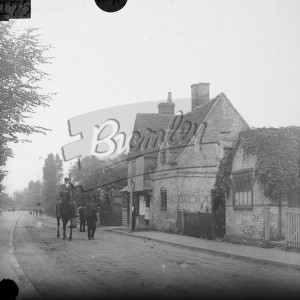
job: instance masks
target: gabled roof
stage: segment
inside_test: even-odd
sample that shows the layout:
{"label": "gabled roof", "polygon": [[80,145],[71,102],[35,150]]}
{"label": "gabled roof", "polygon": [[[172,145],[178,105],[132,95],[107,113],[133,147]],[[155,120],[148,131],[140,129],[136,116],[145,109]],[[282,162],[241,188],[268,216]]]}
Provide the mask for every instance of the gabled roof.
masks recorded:
{"label": "gabled roof", "polygon": [[[163,130],[166,132],[167,129],[171,119],[175,116],[174,115],[164,114],[152,113],[146,114],[148,113],[137,113],[134,127],[133,132],[138,132],[142,136],[144,136],[148,129],[157,132],[161,131],[159,130]],[[131,159],[136,158],[143,155],[152,153],[151,154],[156,157],[157,157],[159,148],[158,143],[157,143],[155,147],[148,147],[148,148],[144,150],[140,148],[136,151],[129,151],[127,159]]]}
{"label": "gabled roof", "polygon": [[[231,103],[224,93],[221,93],[212,99],[208,102],[201,106],[196,107],[193,111],[184,115],[182,123],[186,121],[190,121],[192,124],[195,123],[199,124],[198,131],[200,126],[203,122],[205,122],[210,113],[218,102],[225,99],[231,106],[248,128],[250,128],[249,126],[243,118]],[[182,153],[184,150],[188,145],[190,141],[190,139],[183,143],[175,145],[169,148],[174,148],[173,153],[170,158],[169,163],[175,163],[178,158]]]}
{"label": "gabled roof", "polygon": [[[164,130],[166,136],[168,132],[172,132],[172,126],[174,123],[177,116],[173,115],[163,114],[157,114],[153,113],[149,114],[141,113],[136,114],[136,118],[133,132],[139,132],[143,137],[148,129],[157,132]],[[184,114],[182,117],[181,125],[188,121],[192,124],[198,124],[198,131],[201,124],[205,121],[217,102],[226,99],[235,111],[240,117],[246,125],[250,128],[249,126],[238,112],[230,102],[224,93],[221,93],[203,105],[197,107],[191,112]],[[172,153],[169,163],[174,163],[188,145],[191,139],[185,139],[184,142],[177,140],[177,142],[166,148],[170,149]],[[137,151],[129,151],[127,159],[132,159],[147,154],[157,157],[160,147],[157,142],[155,147],[149,147],[144,150],[139,148]],[[164,147],[165,142],[160,146]]]}
{"label": "gabled roof", "polygon": [[[187,121],[191,122],[193,124],[195,123],[201,125],[205,120],[208,115],[216,103],[221,97],[221,93],[219,95],[203,105],[195,108],[193,112],[190,112],[184,115],[183,114],[182,124]],[[172,149],[173,147],[172,153],[173,153],[169,161],[169,163],[174,163],[176,160],[181,154],[189,143],[190,139],[185,141],[185,143],[179,143],[179,142],[173,145],[169,148]]]}

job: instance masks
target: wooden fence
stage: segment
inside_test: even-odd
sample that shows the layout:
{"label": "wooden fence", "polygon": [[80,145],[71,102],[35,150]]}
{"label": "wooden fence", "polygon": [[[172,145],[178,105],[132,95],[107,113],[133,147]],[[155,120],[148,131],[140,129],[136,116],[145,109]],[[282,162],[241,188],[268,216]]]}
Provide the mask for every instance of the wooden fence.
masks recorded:
{"label": "wooden fence", "polygon": [[287,247],[300,248],[300,210],[296,208],[288,208],[285,214],[285,237],[286,245]]}
{"label": "wooden fence", "polygon": [[178,231],[185,235],[188,235],[201,238],[208,239],[213,239],[217,237],[224,238],[225,230],[225,212],[206,213],[198,212],[193,213],[191,212],[182,211],[178,210],[177,213],[177,227]]}

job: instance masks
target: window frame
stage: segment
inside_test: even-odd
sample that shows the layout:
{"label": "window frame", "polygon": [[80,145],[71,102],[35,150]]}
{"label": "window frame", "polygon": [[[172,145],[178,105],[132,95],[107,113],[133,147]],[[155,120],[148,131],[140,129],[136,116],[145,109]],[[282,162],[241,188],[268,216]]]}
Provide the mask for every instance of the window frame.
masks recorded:
{"label": "window frame", "polygon": [[166,151],[164,150],[165,151],[161,151],[160,154],[160,162],[163,166],[166,162]]}
{"label": "window frame", "polygon": [[[253,169],[244,169],[240,170],[232,172],[232,184],[233,198],[232,196],[233,204],[233,208],[237,210],[253,210],[253,182],[254,184],[253,175]],[[246,190],[242,190],[236,191],[236,181],[238,177],[244,177],[248,176],[250,175],[251,184],[251,188]],[[236,193],[238,193],[239,192],[251,192],[251,205],[245,204],[236,204]]]}
{"label": "window frame", "polygon": [[133,160],[132,163],[132,169],[131,176],[134,177],[136,176],[136,160]]}
{"label": "window frame", "polygon": [[[160,190],[160,211],[167,211],[167,203],[168,201],[166,200],[168,199],[167,195],[168,197],[167,192],[167,188],[163,187],[161,187]],[[165,193],[165,199],[163,199],[163,193]],[[163,205],[163,202],[165,202],[165,205]]]}

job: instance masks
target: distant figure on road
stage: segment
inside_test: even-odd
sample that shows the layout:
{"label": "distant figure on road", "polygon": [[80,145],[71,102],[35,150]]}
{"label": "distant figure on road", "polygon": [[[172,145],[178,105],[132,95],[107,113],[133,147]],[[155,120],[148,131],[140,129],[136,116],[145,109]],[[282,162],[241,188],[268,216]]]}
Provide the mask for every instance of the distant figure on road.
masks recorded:
{"label": "distant figure on road", "polygon": [[[2,299],[11,300],[15,300],[17,297],[19,293],[19,288],[16,283],[12,280],[8,279],[2,279],[0,283],[0,295]],[[3,297],[5,298],[2,298]]]}
{"label": "distant figure on road", "polygon": [[80,232],[86,232],[85,228],[86,224],[86,207],[85,202],[82,207],[79,210],[80,226]]}
{"label": "distant figure on road", "polygon": [[89,201],[86,208],[87,227],[88,231],[88,239],[91,240],[91,239],[94,240],[94,236],[96,229],[96,224],[98,220],[97,217],[97,210],[94,204],[94,203],[89,200]]}

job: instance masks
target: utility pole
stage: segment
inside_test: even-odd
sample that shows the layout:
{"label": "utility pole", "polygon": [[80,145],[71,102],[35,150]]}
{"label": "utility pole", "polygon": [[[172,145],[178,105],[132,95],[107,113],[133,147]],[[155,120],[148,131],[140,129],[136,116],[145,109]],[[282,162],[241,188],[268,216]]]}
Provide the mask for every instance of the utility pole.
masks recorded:
{"label": "utility pole", "polygon": [[129,214],[129,233],[132,232],[132,221],[133,221],[132,217],[132,213],[133,199],[134,184],[135,184],[132,178],[131,177],[130,184],[130,197]]}

